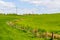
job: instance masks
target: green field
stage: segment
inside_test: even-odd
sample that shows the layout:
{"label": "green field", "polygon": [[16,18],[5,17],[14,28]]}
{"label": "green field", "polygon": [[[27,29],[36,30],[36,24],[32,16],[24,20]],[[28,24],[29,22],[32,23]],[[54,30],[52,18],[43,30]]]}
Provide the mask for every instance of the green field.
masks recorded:
{"label": "green field", "polygon": [[[54,14],[42,14],[40,15],[36,14],[32,14],[26,15],[28,14],[24,15],[21,15],[9,14],[8,15],[0,14],[0,40],[45,40],[45,38],[43,38],[33,37],[33,34],[32,33],[24,32],[23,31],[18,29],[19,27],[18,26],[30,27],[32,29],[40,29],[41,31],[42,33],[42,31],[46,32],[46,31],[50,32],[54,32],[55,33],[60,34],[60,14],[58,13]],[[8,21],[10,21],[14,23],[16,25],[17,25],[18,28],[16,28],[13,26],[7,24]]]}

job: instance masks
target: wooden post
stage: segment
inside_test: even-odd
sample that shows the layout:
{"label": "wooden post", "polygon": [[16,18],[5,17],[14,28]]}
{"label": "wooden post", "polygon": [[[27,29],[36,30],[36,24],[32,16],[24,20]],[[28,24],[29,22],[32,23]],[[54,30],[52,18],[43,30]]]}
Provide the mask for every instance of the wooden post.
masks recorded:
{"label": "wooden post", "polygon": [[54,40],[54,33],[52,31],[52,40]]}
{"label": "wooden post", "polygon": [[54,40],[54,33],[52,31],[52,36],[50,40]]}

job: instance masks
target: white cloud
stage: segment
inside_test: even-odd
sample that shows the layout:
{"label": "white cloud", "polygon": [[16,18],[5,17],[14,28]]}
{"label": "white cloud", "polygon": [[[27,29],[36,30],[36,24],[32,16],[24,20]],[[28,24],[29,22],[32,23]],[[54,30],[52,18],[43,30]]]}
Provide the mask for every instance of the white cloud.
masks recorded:
{"label": "white cloud", "polygon": [[40,4],[41,1],[39,0],[21,0],[19,1],[26,2],[36,4]]}
{"label": "white cloud", "polygon": [[21,14],[28,14],[31,13],[29,14],[35,13],[33,14],[38,13],[36,11],[38,10],[36,9],[33,8],[33,9],[21,8],[16,10],[19,11],[16,13]]}
{"label": "white cloud", "polygon": [[[35,8],[35,7],[30,9],[27,8],[19,8],[17,9],[18,13],[32,13],[33,12],[33,13],[40,13],[41,12],[41,13],[44,13],[44,12],[47,13],[47,12],[50,13],[51,12],[52,13],[52,12],[59,12],[59,9],[60,9],[60,0],[20,0],[21,2],[23,2],[23,3],[26,2],[26,3],[29,3],[34,5],[37,5],[37,7],[39,6],[44,6],[43,8]],[[13,7],[16,7],[15,4],[13,2],[6,2],[6,1],[0,0],[0,12],[5,12],[5,13],[16,13],[16,8]],[[3,9],[2,11],[1,9]],[[31,5],[30,5],[31,6]],[[29,7],[29,6],[28,6]],[[34,9],[35,8],[35,9]],[[7,11],[8,10],[8,11]]]}
{"label": "white cloud", "polygon": [[15,7],[15,4],[11,2],[7,2],[0,0],[0,6],[9,7]]}
{"label": "white cloud", "polygon": [[0,12],[0,13],[4,13],[1,9]]}
{"label": "white cloud", "polygon": [[0,13],[8,13],[12,12],[10,13],[14,12],[15,9],[12,9],[17,6],[12,2],[8,2],[1,0],[0,1]]}
{"label": "white cloud", "polygon": [[40,6],[46,6],[48,8],[60,8],[60,0],[21,0],[19,1],[26,2],[33,4]]}

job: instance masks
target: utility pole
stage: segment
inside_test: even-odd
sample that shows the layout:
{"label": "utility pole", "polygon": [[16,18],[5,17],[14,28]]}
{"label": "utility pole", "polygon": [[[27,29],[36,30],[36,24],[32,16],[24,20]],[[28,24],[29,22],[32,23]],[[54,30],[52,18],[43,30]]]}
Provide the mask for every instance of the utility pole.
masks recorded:
{"label": "utility pole", "polygon": [[17,13],[17,5],[16,7],[16,15]]}

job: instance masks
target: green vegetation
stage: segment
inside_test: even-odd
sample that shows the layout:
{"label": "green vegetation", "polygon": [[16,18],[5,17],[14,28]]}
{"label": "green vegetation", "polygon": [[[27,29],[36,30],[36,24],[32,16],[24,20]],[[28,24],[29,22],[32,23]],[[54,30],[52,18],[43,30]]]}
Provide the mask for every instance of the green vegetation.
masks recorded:
{"label": "green vegetation", "polygon": [[45,38],[43,38],[33,37],[33,34],[32,33],[28,33],[27,31],[27,33],[22,31],[23,30],[20,30],[16,28],[13,26],[7,24],[8,21],[10,21],[14,23],[16,25],[18,26],[16,27],[21,26],[28,27],[28,26],[33,29],[40,29],[42,31],[54,32],[55,33],[60,34],[60,14],[45,14],[37,15],[39,14],[34,14],[30,15],[32,14],[27,15],[26,13],[26,15],[22,15],[10,14],[6,15],[4,14],[0,14],[0,40],[45,40]]}
{"label": "green vegetation", "polygon": [[48,32],[53,31],[57,31],[55,32],[60,31],[60,14],[48,14],[50,15],[46,14],[42,14],[44,15],[24,15],[19,19],[18,20],[16,23],[18,25],[30,26],[30,27],[34,28],[38,28],[42,29],[46,31],[50,31]]}

